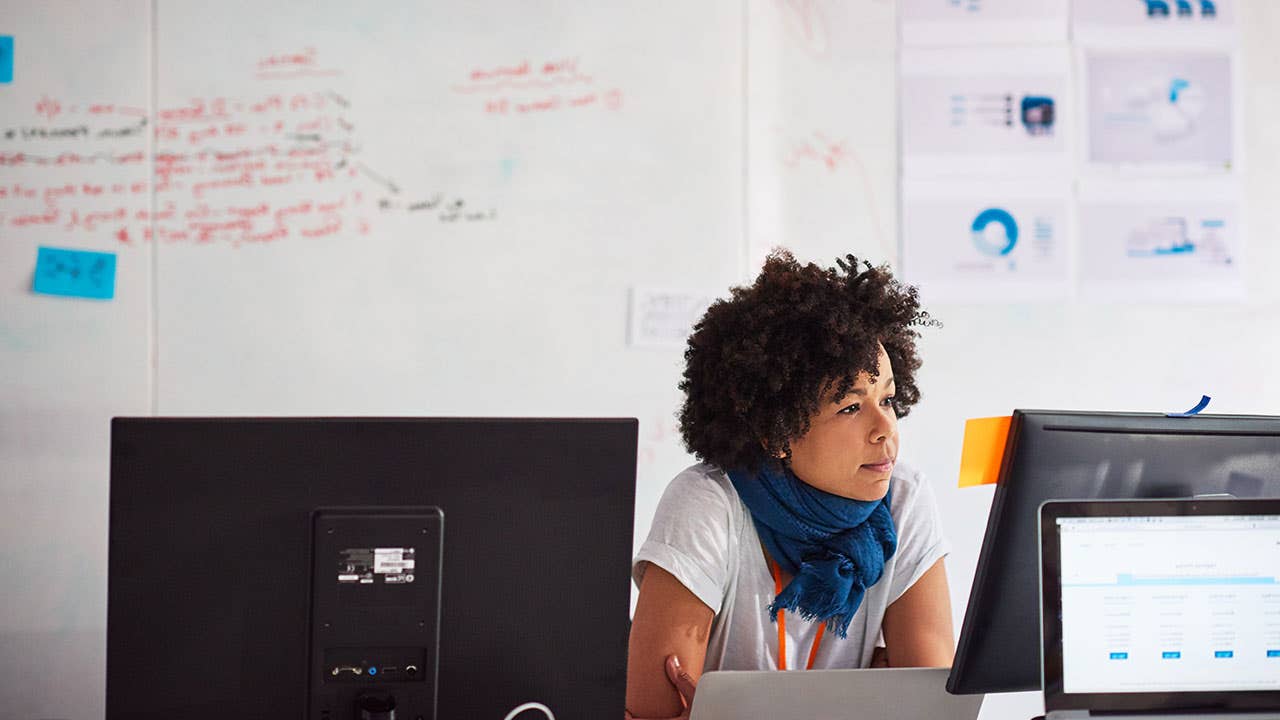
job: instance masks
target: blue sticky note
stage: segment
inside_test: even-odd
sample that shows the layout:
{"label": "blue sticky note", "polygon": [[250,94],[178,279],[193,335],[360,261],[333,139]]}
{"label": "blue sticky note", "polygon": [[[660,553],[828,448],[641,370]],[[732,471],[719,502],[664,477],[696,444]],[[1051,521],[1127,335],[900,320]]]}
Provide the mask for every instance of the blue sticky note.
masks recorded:
{"label": "blue sticky note", "polygon": [[38,251],[33,287],[35,293],[109,300],[114,297],[116,265],[116,254],[110,253],[41,247]]}
{"label": "blue sticky note", "polygon": [[13,36],[0,35],[0,83],[11,83],[13,78],[14,62],[14,40]]}

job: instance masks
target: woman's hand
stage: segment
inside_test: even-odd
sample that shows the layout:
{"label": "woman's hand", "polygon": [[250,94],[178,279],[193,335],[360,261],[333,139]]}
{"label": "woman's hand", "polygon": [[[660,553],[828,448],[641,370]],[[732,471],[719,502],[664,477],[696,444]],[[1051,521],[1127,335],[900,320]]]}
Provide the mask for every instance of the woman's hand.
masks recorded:
{"label": "woman's hand", "polygon": [[[696,689],[696,683],[690,675],[682,668],[677,655],[671,655],[666,658],[665,667],[667,678],[679,693],[683,707],[681,714],[670,720],[686,720],[689,716]],[[627,709],[625,715],[625,720],[641,720],[633,716]]]}

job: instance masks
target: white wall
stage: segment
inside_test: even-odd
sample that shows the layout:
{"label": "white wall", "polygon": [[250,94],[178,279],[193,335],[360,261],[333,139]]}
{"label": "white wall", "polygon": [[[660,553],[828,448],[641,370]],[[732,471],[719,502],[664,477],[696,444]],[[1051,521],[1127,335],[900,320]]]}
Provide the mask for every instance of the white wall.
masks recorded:
{"label": "white wall", "polygon": [[[1193,406],[1203,393],[1213,397],[1209,412],[1275,414],[1280,406],[1280,332],[1280,289],[1273,279],[1280,267],[1275,239],[1280,233],[1280,211],[1273,198],[1280,189],[1280,132],[1268,115],[1280,105],[1280,50],[1272,38],[1280,28],[1280,4],[1258,0],[1241,1],[1245,207],[1249,298],[1247,303],[1181,306],[1087,302],[926,305],[944,327],[926,331],[920,350],[925,363],[918,377],[924,399],[902,423],[903,457],[924,471],[934,484],[953,551],[947,561],[956,631],[960,629],[994,488],[956,488],[964,419],[1008,414],[1013,408],[1178,412]],[[895,55],[898,43],[893,2],[791,3],[756,0],[748,3],[750,66],[748,85],[750,244],[754,261],[773,243],[785,243],[803,258],[826,262],[846,251],[897,266],[896,216],[898,199]],[[844,145],[846,159],[832,169],[808,159],[788,166],[800,139],[815,130]],[[982,718],[1027,718],[1042,711],[1037,692],[988,697]],[[786,20],[803,7],[823,32],[798,35]]]}

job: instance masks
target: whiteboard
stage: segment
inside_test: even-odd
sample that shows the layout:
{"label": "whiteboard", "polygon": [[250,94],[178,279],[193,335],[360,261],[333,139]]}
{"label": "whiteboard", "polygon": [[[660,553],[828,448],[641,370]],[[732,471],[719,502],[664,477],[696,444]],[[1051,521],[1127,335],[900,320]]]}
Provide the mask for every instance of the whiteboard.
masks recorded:
{"label": "whiteboard", "polygon": [[[675,433],[681,346],[628,346],[629,303],[635,286],[724,292],[743,273],[743,10],[738,4],[378,3],[161,2],[2,4],[0,16],[23,19],[13,30],[21,66],[12,86],[0,86],[4,117],[48,126],[32,109],[43,92],[67,103],[105,102],[147,109],[157,176],[138,209],[151,215],[90,235],[4,226],[5,297],[0,312],[6,378],[3,391],[5,480],[0,484],[4,563],[30,580],[0,592],[9,608],[0,617],[0,717],[92,718],[102,716],[108,422],[111,415],[256,415],[629,416],[641,419],[637,513],[644,531],[666,481],[690,462]],[[108,302],[32,294],[32,262],[40,245],[108,250],[119,257],[116,297]],[[92,681],[74,684],[39,670],[68,661]],[[4,166],[3,182],[53,183],[52,179]],[[26,67],[59,68],[37,83]],[[78,57],[54,48],[91,47]],[[67,25],[85,28],[83,38],[68,35]],[[6,218],[20,208],[0,200]]]}

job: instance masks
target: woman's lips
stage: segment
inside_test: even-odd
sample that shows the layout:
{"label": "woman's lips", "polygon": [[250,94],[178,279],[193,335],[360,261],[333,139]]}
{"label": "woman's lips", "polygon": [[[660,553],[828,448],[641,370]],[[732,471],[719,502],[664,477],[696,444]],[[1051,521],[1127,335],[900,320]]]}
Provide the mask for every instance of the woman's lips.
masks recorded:
{"label": "woman's lips", "polygon": [[873,463],[863,464],[862,468],[878,473],[891,471],[894,465],[894,460],[886,460],[879,463]]}

